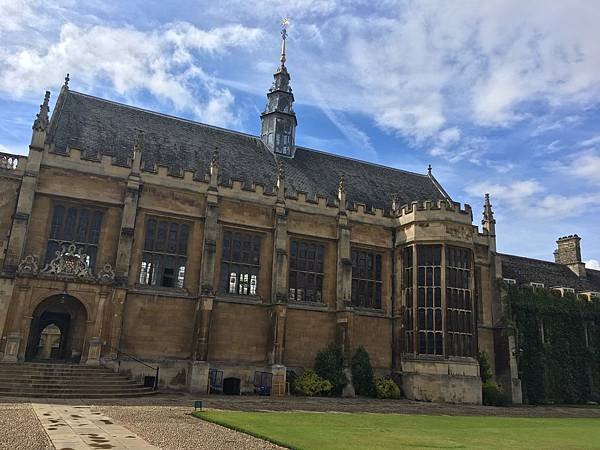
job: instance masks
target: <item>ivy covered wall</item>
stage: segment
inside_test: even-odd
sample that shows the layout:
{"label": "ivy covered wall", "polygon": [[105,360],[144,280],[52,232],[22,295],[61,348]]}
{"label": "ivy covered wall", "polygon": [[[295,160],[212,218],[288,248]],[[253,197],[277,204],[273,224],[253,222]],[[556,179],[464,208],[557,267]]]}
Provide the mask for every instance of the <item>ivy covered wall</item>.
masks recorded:
{"label": "ivy covered wall", "polygon": [[544,289],[533,289],[525,287],[504,286],[509,314],[515,326],[517,339],[519,375],[522,381],[524,400],[531,404],[554,403],[582,403],[592,400],[598,400],[600,389],[600,300],[591,301],[579,299],[573,294],[567,294],[563,297],[552,291]]}

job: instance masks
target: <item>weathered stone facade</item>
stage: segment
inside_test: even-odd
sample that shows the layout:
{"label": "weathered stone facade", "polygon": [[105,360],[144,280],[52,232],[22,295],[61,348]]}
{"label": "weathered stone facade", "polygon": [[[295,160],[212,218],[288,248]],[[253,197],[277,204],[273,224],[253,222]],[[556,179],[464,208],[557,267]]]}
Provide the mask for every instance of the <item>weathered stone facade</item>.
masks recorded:
{"label": "weathered stone facade", "polygon": [[[0,360],[21,361],[38,357],[37,346],[43,323],[62,323],[62,358],[89,364],[115,364],[118,349],[160,368],[160,387],[206,392],[209,368],[222,369],[224,376],[240,378],[242,391],[252,391],[255,370],[274,373],[274,379],[285,386],[285,371],[312,367],[317,352],[334,342],[341,346],[348,361],[357,346],[366,348],[377,373],[398,378],[407,397],[421,400],[481,403],[481,385],[476,353],[484,350],[490,357],[495,377],[511,392],[514,402],[520,399],[512,330],[504,326],[496,280],[502,277],[500,259],[496,253],[494,220],[489,198],[485,200],[483,228],[474,227],[471,207],[453,202],[431,174],[413,174],[296,147],[277,156],[261,139],[113,103],[74,92],[65,83],[50,120],[47,96],[35,123],[28,157],[0,156],[0,337]],[[136,376],[144,368],[126,357],[119,368]],[[63,234],[74,237],[66,243]]]}

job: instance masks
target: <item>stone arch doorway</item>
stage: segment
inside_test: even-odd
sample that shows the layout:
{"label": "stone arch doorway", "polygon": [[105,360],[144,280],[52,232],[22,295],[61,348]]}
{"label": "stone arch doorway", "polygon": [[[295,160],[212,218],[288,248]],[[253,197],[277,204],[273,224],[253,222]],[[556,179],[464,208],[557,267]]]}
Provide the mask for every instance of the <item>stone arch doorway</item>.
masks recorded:
{"label": "stone arch doorway", "polygon": [[29,361],[33,360],[75,362],[79,362],[84,349],[86,330],[87,312],[85,306],[75,297],[65,294],[60,294],[45,299],[37,306],[33,313],[25,359]]}

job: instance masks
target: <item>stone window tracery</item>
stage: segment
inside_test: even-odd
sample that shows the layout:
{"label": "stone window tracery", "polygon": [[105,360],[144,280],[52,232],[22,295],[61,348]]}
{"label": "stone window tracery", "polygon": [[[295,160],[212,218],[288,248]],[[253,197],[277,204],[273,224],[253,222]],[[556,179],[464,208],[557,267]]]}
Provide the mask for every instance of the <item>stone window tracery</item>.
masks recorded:
{"label": "stone window tracery", "polygon": [[151,218],[146,221],[144,248],[139,279],[139,283],[143,285],[158,286],[172,288],[183,288],[184,284],[187,259],[187,250],[189,234],[189,225],[170,220]]}
{"label": "stone window tracery", "polygon": [[46,252],[45,259],[46,264],[56,257],[56,252],[61,250],[64,246],[68,247],[69,244],[75,244],[77,248],[83,248],[82,253],[86,255],[86,265],[93,270],[95,266],[99,240],[103,216],[103,211],[71,205],[59,204],[54,205],[53,212]]}
{"label": "stone window tracery", "polygon": [[443,350],[442,301],[441,288],[442,245],[423,245],[417,247],[417,322],[418,352],[422,354],[443,355]]}
{"label": "stone window tracery", "polygon": [[402,286],[404,298],[404,316],[405,338],[405,347],[404,351],[407,353],[414,353],[414,321],[413,298],[413,276],[414,272],[413,267],[413,247],[405,247],[403,250],[403,279]]}
{"label": "stone window tracery", "polygon": [[226,230],[223,234],[223,244],[221,266],[221,279],[220,288],[222,292],[240,295],[257,295],[258,279],[260,268],[260,256],[261,236],[258,234],[236,231]]}
{"label": "stone window tracery", "polygon": [[407,246],[402,251],[402,286],[404,313],[403,317],[404,333],[404,352],[423,355],[472,357],[474,353],[474,322],[472,290],[472,253],[470,249],[439,244]]}
{"label": "stone window tracery", "polygon": [[352,305],[359,307],[377,309],[381,309],[382,289],[382,258],[380,254],[360,249],[352,249]]}
{"label": "stone window tracery", "polygon": [[289,286],[288,297],[290,301],[322,302],[323,281],[324,273],[324,246],[320,244],[304,241],[292,240],[290,244],[290,255]]}
{"label": "stone window tracery", "polygon": [[473,325],[471,293],[470,288],[471,254],[468,249],[448,246],[446,250],[446,302],[447,354],[455,356],[471,356],[473,352]]}

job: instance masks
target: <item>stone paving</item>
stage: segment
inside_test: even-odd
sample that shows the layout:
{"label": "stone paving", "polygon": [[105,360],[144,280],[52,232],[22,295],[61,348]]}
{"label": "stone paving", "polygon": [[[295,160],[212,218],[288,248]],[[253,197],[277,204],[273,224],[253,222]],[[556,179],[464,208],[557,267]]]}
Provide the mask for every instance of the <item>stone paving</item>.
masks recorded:
{"label": "stone paving", "polygon": [[97,411],[93,411],[90,406],[79,406],[44,404],[33,403],[32,407],[54,446],[58,450],[122,449],[127,450],[159,450],[159,448],[150,444],[126,428],[116,423],[110,418]]}

